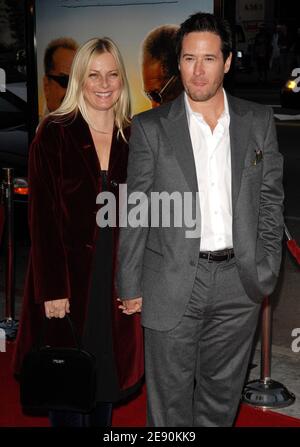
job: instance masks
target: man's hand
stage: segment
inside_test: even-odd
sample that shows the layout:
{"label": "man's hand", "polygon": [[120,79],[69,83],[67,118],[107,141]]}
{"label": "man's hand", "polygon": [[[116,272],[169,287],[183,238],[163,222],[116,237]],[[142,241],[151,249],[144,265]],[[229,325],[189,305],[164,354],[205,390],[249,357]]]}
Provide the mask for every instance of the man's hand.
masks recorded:
{"label": "man's hand", "polygon": [[142,297],[137,297],[139,298],[125,300],[117,299],[118,302],[119,300],[122,304],[117,307],[123,311],[121,312],[127,315],[131,315],[135,313],[140,313],[142,308]]}
{"label": "man's hand", "polygon": [[66,313],[70,313],[70,305],[68,297],[63,299],[58,299],[44,302],[45,312],[47,318],[51,319],[52,317],[57,318],[64,318]]}

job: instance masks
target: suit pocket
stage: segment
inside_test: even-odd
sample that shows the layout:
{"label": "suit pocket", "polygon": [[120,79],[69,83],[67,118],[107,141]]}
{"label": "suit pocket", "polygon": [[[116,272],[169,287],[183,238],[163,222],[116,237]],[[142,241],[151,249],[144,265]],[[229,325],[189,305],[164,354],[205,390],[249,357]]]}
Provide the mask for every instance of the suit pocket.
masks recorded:
{"label": "suit pocket", "polygon": [[147,247],[146,247],[144,255],[143,266],[144,266],[154,271],[160,272],[163,259],[163,258],[162,254],[151,249]]}

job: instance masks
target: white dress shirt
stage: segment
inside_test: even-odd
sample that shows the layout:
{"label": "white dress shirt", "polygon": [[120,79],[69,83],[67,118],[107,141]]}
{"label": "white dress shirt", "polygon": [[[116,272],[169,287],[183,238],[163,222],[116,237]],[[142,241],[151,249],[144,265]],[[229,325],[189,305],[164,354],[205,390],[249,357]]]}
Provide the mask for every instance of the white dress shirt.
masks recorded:
{"label": "white dress shirt", "polygon": [[209,126],[203,118],[202,114],[194,112],[191,107],[185,92],[185,103],[188,122],[195,162],[200,202],[201,218],[201,230],[200,251],[215,251],[227,248],[232,248],[232,206],[231,183],[231,157],[229,128],[230,118],[227,99],[225,91],[223,89],[224,99],[224,110],[218,121],[216,126],[212,132]]}

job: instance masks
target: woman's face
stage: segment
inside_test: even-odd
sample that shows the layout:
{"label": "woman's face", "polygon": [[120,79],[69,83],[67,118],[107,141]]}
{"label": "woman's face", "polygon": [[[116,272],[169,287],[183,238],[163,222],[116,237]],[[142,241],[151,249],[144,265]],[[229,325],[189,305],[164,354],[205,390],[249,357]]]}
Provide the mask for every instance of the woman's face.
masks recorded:
{"label": "woman's face", "polygon": [[97,111],[108,111],[116,104],[121,94],[122,88],[122,84],[121,75],[117,67],[116,61],[112,54],[108,52],[103,52],[105,53],[95,55],[92,59],[88,70],[87,77],[83,87],[83,95],[87,106]]}

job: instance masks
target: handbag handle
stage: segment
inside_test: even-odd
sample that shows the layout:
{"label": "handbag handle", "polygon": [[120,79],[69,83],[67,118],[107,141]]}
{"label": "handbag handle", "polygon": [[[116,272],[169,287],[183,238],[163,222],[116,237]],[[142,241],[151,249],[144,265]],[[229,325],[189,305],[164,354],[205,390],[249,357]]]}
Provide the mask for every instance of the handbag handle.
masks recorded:
{"label": "handbag handle", "polygon": [[[75,329],[75,327],[69,315],[67,314],[66,313],[64,318],[66,318],[69,324],[70,329],[72,333],[72,337],[75,345],[80,352],[81,349],[81,343],[80,343],[78,335]],[[37,340],[36,347],[39,351],[44,343],[45,337],[46,327],[48,323],[48,318],[45,317],[41,331],[39,339]]]}

